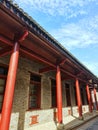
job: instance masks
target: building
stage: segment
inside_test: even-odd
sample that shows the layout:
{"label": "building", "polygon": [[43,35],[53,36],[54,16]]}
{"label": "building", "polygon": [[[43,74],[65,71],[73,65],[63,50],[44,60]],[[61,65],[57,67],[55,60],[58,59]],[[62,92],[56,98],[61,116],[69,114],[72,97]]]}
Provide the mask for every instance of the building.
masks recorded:
{"label": "building", "polygon": [[71,114],[76,116],[82,118],[83,114],[87,112],[91,113],[93,109],[98,109],[97,96],[96,92],[98,84],[98,78],[64,48],[49,34],[39,25],[21,9],[10,1],[4,0],[0,0],[0,110],[1,114],[0,121],[0,130],[28,130],[32,129],[37,130],[42,129],[53,130],[57,128],[59,129],[63,129],[63,124],[66,124],[66,117]]}

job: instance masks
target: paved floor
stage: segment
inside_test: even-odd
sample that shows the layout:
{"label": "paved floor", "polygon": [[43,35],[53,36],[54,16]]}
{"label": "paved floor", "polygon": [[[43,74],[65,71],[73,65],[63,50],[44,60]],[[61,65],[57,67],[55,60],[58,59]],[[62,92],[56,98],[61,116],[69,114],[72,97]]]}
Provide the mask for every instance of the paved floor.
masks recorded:
{"label": "paved floor", "polygon": [[91,121],[88,122],[84,125],[79,128],[75,129],[78,130],[98,130],[98,117],[97,117]]}
{"label": "paved floor", "polygon": [[84,119],[79,119],[77,118],[72,121],[69,123],[65,125],[65,130],[98,130],[98,113],[94,112],[95,113],[89,114],[89,113],[84,115],[83,118]]}

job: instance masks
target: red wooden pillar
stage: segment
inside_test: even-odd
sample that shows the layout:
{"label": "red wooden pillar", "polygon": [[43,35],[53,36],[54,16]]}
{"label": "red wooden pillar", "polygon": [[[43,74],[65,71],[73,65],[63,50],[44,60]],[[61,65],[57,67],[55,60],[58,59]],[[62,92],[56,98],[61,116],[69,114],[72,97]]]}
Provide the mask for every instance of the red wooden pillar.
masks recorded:
{"label": "red wooden pillar", "polygon": [[79,117],[82,117],[82,105],[80,92],[79,82],[77,78],[76,81],[76,88],[77,100],[78,107],[79,113]]}
{"label": "red wooden pillar", "polygon": [[93,92],[94,90],[94,96],[95,100],[96,108],[98,111],[98,106],[96,94],[96,89],[94,87]]}
{"label": "red wooden pillar", "polygon": [[88,84],[87,83],[86,88],[87,95],[89,106],[89,111],[92,112],[92,105],[90,92]]}
{"label": "red wooden pillar", "polygon": [[0,114],[0,125],[1,123],[1,112]]}
{"label": "red wooden pillar", "polygon": [[56,84],[57,94],[57,104],[58,114],[57,112],[58,116],[58,123],[61,124],[62,122],[62,91],[61,78],[60,68],[61,67],[57,66],[56,80]]}
{"label": "red wooden pillar", "polygon": [[14,46],[13,51],[10,58],[9,68],[8,73],[6,84],[6,86],[4,98],[2,110],[1,123],[0,130],[9,130],[10,119],[11,115],[12,106],[13,100],[14,92],[16,77],[18,63],[19,55],[19,44],[16,42]]}

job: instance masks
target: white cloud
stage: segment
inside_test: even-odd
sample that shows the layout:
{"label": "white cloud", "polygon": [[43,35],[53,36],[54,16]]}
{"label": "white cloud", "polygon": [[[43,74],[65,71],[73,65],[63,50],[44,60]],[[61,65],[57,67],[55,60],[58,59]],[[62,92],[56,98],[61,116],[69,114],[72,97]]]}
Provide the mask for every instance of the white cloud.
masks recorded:
{"label": "white cloud", "polygon": [[[60,27],[58,27],[50,32],[61,44],[68,49],[77,48],[81,48],[86,47],[90,45],[97,45],[98,43],[98,15],[97,11],[93,12],[96,13],[93,15],[96,15],[92,17],[92,12],[94,11],[89,9],[93,9],[89,7],[92,6],[94,7],[94,4],[98,4],[98,0],[12,0],[15,2],[21,7],[25,9],[24,10],[29,8],[30,11],[33,11],[28,15],[33,15],[34,11],[40,11],[41,13],[45,13],[51,16],[57,16],[57,17],[61,16],[65,19],[70,19],[70,21],[70,22],[65,24],[65,23]],[[83,63],[94,73],[98,76],[98,63],[86,62],[84,61]],[[72,19],[69,18],[76,18],[75,21],[76,19],[75,23],[74,21],[71,22]],[[87,16],[83,18],[85,19],[81,19],[81,15],[82,16]],[[81,20],[79,21],[80,18]],[[92,3],[93,2],[95,3]],[[77,17],[78,16],[80,17]]]}
{"label": "white cloud", "polygon": [[38,12],[38,10],[44,13],[46,13],[50,15],[57,16],[55,15],[59,16],[58,15],[62,16],[66,16],[66,18],[76,17],[78,15],[82,15],[87,14],[87,10],[84,9],[84,7],[85,7],[90,3],[88,2],[98,1],[96,0],[14,0],[15,3],[16,1],[19,5],[24,6],[22,5],[26,6],[30,8],[32,8],[32,12],[33,10],[37,10]]}
{"label": "white cloud", "polygon": [[74,47],[77,48],[86,47],[90,45],[98,44],[98,16],[94,16],[96,17],[80,20],[79,22],[73,23],[69,23],[65,25],[63,25],[59,28],[55,29],[56,30],[51,31],[51,33],[62,45],[63,43],[63,46],[70,49]]}
{"label": "white cloud", "polygon": [[90,70],[92,71],[90,72],[93,72],[98,78],[98,62],[91,62],[83,61],[85,62],[82,61],[85,66]]}
{"label": "white cloud", "polygon": [[[77,18],[74,20],[77,20],[76,22],[73,22],[65,24],[60,27],[58,27],[54,30],[50,32],[58,41],[66,47],[68,48],[79,47],[84,47],[98,43],[98,15],[94,16],[93,17],[93,18],[89,16],[85,20],[85,18],[79,21]],[[14,2],[17,2],[20,6],[21,7],[25,6],[25,8],[27,7],[32,8],[32,12],[36,10],[38,10],[42,12],[47,13],[51,15],[61,15],[65,16],[62,18],[68,18],[77,17],[77,16],[77,15],[82,14],[82,15],[88,13],[86,12],[87,10],[83,7],[86,7],[87,8],[90,2],[95,2],[96,5],[97,0],[14,0]]]}

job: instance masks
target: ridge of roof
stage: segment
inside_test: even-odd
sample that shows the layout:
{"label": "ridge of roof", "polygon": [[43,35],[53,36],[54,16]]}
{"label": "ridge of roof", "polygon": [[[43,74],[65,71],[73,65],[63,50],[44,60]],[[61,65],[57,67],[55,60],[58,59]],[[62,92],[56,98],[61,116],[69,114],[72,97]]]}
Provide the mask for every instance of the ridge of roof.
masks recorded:
{"label": "ridge of roof", "polygon": [[29,17],[28,13],[24,12],[24,10],[17,5],[19,4],[14,3],[13,0],[0,0],[0,4],[1,3],[12,12],[20,18],[37,33],[45,38],[45,40],[46,40],[52,44],[65,54],[66,54],[69,59],[71,59],[72,63],[73,62],[79,63],[77,64],[81,66],[86,70],[96,78],[98,77],[95,75],[83,64],[74,56],[63,46],[50,34],[41,26],[30,16]]}

